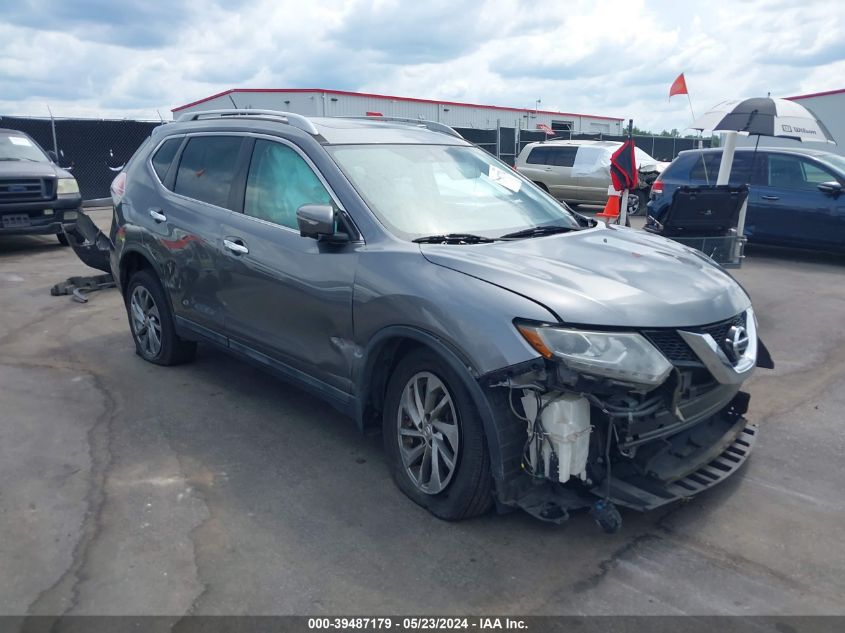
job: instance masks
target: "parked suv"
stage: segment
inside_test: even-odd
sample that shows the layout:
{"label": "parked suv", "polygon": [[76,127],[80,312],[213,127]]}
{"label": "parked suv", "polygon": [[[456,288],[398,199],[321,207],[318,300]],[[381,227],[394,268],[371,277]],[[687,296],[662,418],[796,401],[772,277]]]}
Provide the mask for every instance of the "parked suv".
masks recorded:
{"label": "parked suv", "polygon": [[[750,184],[744,233],[749,242],[845,251],[845,198],[842,194],[845,186],[845,158],[832,153],[800,147],[789,148],[741,148],[736,150],[730,177],[731,185]],[[681,186],[714,184],[720,168],[722,149],[682,151],[653,185],[646,227],[657,227],[670,205],[675,191]]]}
{"label": "parked suv", "polygon": [[64,226],[75,224],[82,200],[77,182],[69,172],[57,166],[29,135],[15,130],[0,129],[0,234],[55,234],[63,245],[67,245],[68,241],[64,233]]}
{"label": "parked suv", "polygon": [[193,359],[198,342],[214,345],[316,393],[365,427],[380,427],[390,470],[401,491],[440,518],[455,520],[484,513],[496,501],[499,508],[520,507],[543,519],[562,522],[574,508],[589,508],[608,531],[620,526],[614,504],[645,510],[700,492],[734,472],[747,458],[757,432],[743,417],[750,397],[739,389],[766,354],[757,337],[757,324],[748,295],[727,273],[696,252],[657,236],[578,217],[530,182],[441,123],[384,119],[314,118],[269,111],[237,110],[190,114],[156,129],[114,184],[111,268],[124,296],[136,353],[149,362],[167,366]]}
{"label": "parked suv", "polygon": [[[515,169],[555,197],[573,205],[581,204],[604,205],[608,197],[608,188],[611,184],[610,171],[610,157],[623,143],[612,141],[562,140],[530,143],[519,154],[515,163]],[[636,161],[639,173],[639,186],[628,196],[628,215],[635,215],[643,211],[647,202],[651,184],[668,164],[655,159],[640,148],[636,148]]]}

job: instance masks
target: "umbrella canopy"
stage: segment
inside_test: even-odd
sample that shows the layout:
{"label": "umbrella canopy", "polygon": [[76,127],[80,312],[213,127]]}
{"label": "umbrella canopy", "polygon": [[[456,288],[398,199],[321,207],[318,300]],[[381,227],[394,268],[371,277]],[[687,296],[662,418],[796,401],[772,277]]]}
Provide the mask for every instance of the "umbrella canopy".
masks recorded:
{"label": "umbrella canopy", "polygon": [[835,140],[824,125],[813,112],[801,104],[785,99],[766,97],[723,101],[697,119],[689,128],[698,130],[733,131],[755,135],[788,138],[804,142],[808,141],[825,142],[835,144]]}

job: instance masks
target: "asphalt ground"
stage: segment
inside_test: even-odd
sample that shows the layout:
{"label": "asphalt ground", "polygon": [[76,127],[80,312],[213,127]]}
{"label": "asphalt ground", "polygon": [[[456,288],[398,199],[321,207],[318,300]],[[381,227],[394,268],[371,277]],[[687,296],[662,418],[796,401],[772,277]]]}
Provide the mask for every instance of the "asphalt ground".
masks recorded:
{"label": "asphalt ground", "polygon": [[[845,491],[842,466],[845,442],[845,257],[754,247],[736,277],[752,295],[762,335],[777,364],[775,371],[758,370],[746,386],[752,395],[749,418],[761,426],[755,454],[735,477],[692,500],[643,515],[625,511],[623,531],[609,537],[584,514],[576,514],[565,526],[546,525],[524,514],[494,515],[456,524],[439,521],[406,499],[392,484],[383,461],[379,437],[360,437],[353,423],[314,398],[218,351],[202,346],[196,363],[171,369],[149,365],[135,355],[121,298],[114,289],[93,293],[86,305],[50,295],[50,286],[72,275],[94,274],[51,237],[0,237],[0,614],[378,614],[845,614]],[[107,210],[90,211],[101,226],[109,222]]]}

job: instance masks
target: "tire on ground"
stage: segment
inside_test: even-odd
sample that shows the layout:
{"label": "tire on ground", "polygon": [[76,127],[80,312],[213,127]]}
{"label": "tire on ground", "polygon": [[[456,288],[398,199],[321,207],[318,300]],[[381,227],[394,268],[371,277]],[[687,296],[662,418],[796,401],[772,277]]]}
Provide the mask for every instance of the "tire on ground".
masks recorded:
{"label": "tire on ground", "polygon": [[[493,482],[486,442],[481,419],[470,394],[455,371],[429,349],[418,349],[409,353],[399,361],[388,384],[382,423],[383,439],[389,468],[396,484],[409,498],[441,519],[455,521],[484,514],[491,508],[493,500]],[[403,389],[411,378],[419,372],[430,372],[440,379],[452,396],[460,430],[455,472],[444,490],[436,494],[428,494],[418,489],[403,463],[399,448],[397,417]]]}
{"label": "tire on ground", "polygon": [[[196,342],[183,339],[176,334],[174,320],[162,285],[154,273],[147,268],[133,273],[126,288],[125,302],[131,331],[136,348],[136,353],[144,359],[155,364],[167,366],[182,364],[191,361],[195,358],[197,346]],[[139,286],[143,286],[150,294],[160,315],[161,339],[161,345],[158,353],[152,355],[142,348],[135,330],[130,303],[134,290]]]}

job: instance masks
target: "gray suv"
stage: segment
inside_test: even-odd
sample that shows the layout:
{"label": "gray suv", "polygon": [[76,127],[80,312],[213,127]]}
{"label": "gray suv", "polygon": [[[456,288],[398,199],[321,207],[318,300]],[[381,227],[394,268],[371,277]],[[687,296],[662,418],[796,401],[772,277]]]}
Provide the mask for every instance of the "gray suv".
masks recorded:
{"label": "gray suv", "polygon": [[110,237],[110,266],[123,294],[138,355],[154,364],[172,365],[193,359],[198,342],[216,346],[302,386],[353,418],[362,430],[381,429],[391,476],[406,495],[442,519],[457,520],[497,509],[522,508],[542,519],[561,523],[574,510],[586,507],[609,532],[619,528],[618,505],[644,511],[702,491],[734,472],[748,457],[757,432],[743,417],[750,397],[739,389],[758,364],[769,364],[748,295],[728,274],[699,253],[657,236],[596,222],[574,213],[510,168],[439,123],[390,119],[310,118],[275,111],[233,110],[190,114],[156,129],[113,184],[114,219]]}

